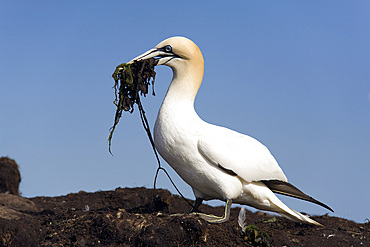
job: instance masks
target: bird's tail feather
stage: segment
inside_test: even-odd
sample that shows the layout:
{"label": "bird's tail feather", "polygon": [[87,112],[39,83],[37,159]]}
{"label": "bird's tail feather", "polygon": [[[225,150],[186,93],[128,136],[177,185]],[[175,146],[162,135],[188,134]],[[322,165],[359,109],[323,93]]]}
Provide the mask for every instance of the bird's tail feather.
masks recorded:
{"label": "bird's tail feather", "polygon": [[286,218],[296,222],[312,224],[319,226],[323,226],[321,224],[298,212],[292,209],[283,203],[274,193],[264,182],[245,182],[243,185],[243,192],[242,196],[233,202],[251,206],[261,210],[271,211],[279,214]]}
{"label": "bird's tail feather", "polygon": [[318,226],[322,226],[323,228],[323,225],[315,221],[307,216],[300,213],[294,210],[287,206],[283,203],[275,196],[275,198],[270,198],[270,202],[275,206],[277,210],[275,212],[279,213],[279,214],[288,219],[296,222],[313,224]]}
{"label": "bird's tail feather", "polygon": [[284,195],[308,201],[319,205],[333,212],[334,212],[330,207],[323,203],[307,195],[297,188],[291,184],[290,183],[278,180],[265,180],[263,181],[262,181],[271,191]]}

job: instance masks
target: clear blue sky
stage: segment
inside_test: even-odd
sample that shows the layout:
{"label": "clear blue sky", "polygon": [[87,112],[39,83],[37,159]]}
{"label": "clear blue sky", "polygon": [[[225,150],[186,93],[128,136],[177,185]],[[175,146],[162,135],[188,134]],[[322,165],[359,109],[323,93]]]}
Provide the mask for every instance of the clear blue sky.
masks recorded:
{"label": "clear blue sky", "polygon": [[[107,139],[115,112],[112,73],[116,65],[125,62],[151,48],[165,38],[176,35],[186,36],[198,44],[205,58],[205,76],[195,104],[198,114],[206,121],[227,127],[255,137],[269,148],[292,183],[308,194],[330,205],[335,211],[333,215],[363,222],[370,216],[370,1],[228,1],[0,1],[0,156],[8,156],[18,162],[22,174],[21,190],[24,197],[62,195],[83,190],[90,192],[101,190],[112,190],[118,187],[152,186],[157,164],[136,110],[133,115],[125,114],[117,128],[112,143],[113,158],[109,153]],[[156,96],[149,96],[142,101],[152,126],[172,76],[171,70],[166,67],[157,67]],[[310,203],[282,197],[283,201],[296,210],[314,214],[325,214],[326,210]],[[163,162],[181,190],[187,197],[193,198],[191,189]],[[167,178],[161,173],[157,186],[174,191]]]}

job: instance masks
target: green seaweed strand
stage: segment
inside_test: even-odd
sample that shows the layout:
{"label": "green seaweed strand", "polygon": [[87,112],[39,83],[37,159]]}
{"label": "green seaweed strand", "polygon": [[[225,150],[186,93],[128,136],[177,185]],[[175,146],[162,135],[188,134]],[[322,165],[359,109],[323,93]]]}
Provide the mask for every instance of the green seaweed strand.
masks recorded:
{"label": "green seaweed strand", "polygon": [[[113,104],[117,107],[113,125],[110,129],[108,140],[109,144],[109,151],[112,155],[110,148],[111,148],[111,142],[114,130],[120,119],[122,115],[123,111],[129,111],[131,114],[134,110],[134,104],[140,104],[140,95],[145,97],[148,92],[148,87],[151,83],[153,87],[153,96],[154,94],[154,86],[155,74],[154,67],[158,62],[153,58],[145,60],[141,61],[135,61],[132,63],[123,63],[117,66],[112,76],[115,82],[114,86],[115,94],[115,98]],[[149,80],[152,79],[152,82]]]}
{"label": "green seaweed strand", "polygon": [[[114,86],[115,94],[115,98],[113,102],[117,109],[116,111],[119,117],[121,116],[121,113],[123,109],[122,104],[118,103],[123,100],[123,95],[119,93],[119,81],[120,79],[124,79],[126,83],[126,85],[132,89],[134,86],[133,77],[131,68],[131,64],[127,63],[123,63],[119,65],[117,65],[115,70],[112,76],[115,82]],[[111,151],[111,142],[115,128],[118,123],[119,118],[116,117],[115,120],[114,124],[110,129],[109,138],[108,136],[109,148],[109,152],[113,155]],[[124,75],[124,78],[121,78],[122,75]]]}

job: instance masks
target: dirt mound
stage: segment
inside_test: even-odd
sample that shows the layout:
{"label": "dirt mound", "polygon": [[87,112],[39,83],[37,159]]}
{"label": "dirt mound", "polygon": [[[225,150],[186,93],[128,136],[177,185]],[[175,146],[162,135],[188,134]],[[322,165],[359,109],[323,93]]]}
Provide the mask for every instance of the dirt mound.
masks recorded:
{"label": "dirt mound", "polygon": [[8,193],[18,195],[19,193],[18,188],[19,190],[19,185],[21,180],[20,173],[18,167],[18,166],[14,160],[7,157],[0,157],[0,193]]}
{"label": "dirt mound", "polygon": [[[58,197],[39,197],[27,199],[10,195],[1,195],[0,200],[0,246],[180,246],[253,246],[286,246],[370,246],[370,234],[369,223],[359,224],[340,218],[324,216],[312,217],[327,227],[323,228],[298,224],[280,217],[274,217],[261,212],[253,213],[246,211],[246,222],[257,227],[253,231],[256,237],[247,237],[241,230],[237,221],[240,208],[232,208],[230,221],[222,224],[210,224],[195,215],[181,214],[189,210],[189,205],[181,198],[165,190],[156,190],[141,188],[119,188],[114,191],[104,191],[93,193],[80,192]],[[204,212],[219,215],[223,215],[223,208],[203,205],[199,209]],[[261,242],[257,237],[261,235],[268,236],[268,242]]]}

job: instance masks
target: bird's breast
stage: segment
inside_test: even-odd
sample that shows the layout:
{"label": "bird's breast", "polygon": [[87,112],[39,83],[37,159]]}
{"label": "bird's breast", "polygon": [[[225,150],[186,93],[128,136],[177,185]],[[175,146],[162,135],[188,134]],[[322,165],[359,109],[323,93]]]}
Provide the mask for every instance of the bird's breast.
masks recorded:
{"label": "bird's breast", "polygon": [[185,109],[180,109],[174,110],[170,108],[166,108],[166,105],[162,105],[157,117],[154,129],[154,142],[159,153],[174,170],[178,173],[181,178],[191,186],[211,198],[218,199],[224,199],[234,197],[241,192],[241,184],[238,178],[229,175],[223,172],[219,169],[209,164],[199,152],[197,145],[199,139],[206,131],[208,124],[204,122],[197,116],[195,112],[190,112]]}
{"label": "bird's breast", "polygon": [[195,163],[196,155],[193,154],[196,152],[197,141],[199,137],[199,133],[197,130],[197,120],[193,119],[194,117],[187,114],[180,114],[185,112],[184,111],[167,109],[162,106],[158,114],[154,129],[154,141],[157,149],[162,157],[173,167],[180,166],[191,161]]}

